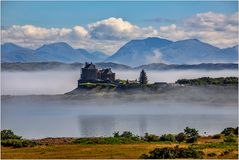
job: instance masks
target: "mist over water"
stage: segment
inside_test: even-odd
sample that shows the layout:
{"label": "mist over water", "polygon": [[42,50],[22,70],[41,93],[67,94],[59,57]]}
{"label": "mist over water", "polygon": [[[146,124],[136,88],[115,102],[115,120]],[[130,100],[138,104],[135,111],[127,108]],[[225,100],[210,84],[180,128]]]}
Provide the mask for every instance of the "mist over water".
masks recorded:
{"label": "mist over water", "polygon": [[[237,127],[238,99],[237,86],[226,87],[222,86],[200,87],[194,86],[177,88],[164,93],[154,94],[156,95],[137,93],[129,95],[109,93],[109,95],[98,93],[92,97],[79,95],[71,98],[71,95],[54,95],[69,92],[77,87],[77,81],[80,76],[80,71],[40,71],[38,72],[1,72],[2,95],[17,95],[15,96],[2,96],[1,103],[1,125],[2,129],[10,129],[26,138],[65,137],[81,137],[104,136],[110,136],[116,131],[130,131],[135,134],[143,136],[146,132],[159,135],[166,133],[180,133],[187,126],[195,128],[199,130],[201,135],[205,133],[212,134],[220,133],[225,127]],[[174,82],[178,79],[185,78],[197,78],[205,76],[216,77],[237,76],[237,70],[207,71],[188,70],[184,71],[176,70],[178,71],[146,71],[150,82]],[[116,78],[133,80],[138,78],[140,71],[119,71],[113,70],[116,74]]]}
{"label": "mist over water", "polygon": [[189,101],[185,102],[170,102],[166,101],[162,98],[158,97],[158,99],[134,100],[130,101],[126,99],[110,98],[106,98],[79,100],[65,99],[64,97],[44,96],[19,96],[17,97],[2,97],[2,129],[11,129],[18,134],[24,136],[24,138],[66,137],[81,137],[104,136],[110,136],[116,131],[129,131],[142,136],[147,132],[159,135],[166,133],[180,133],[187,126],[195,128],[199,130],[201,135],[203,135],[205,131],[208,134],[214,134],[219,133],[225,128],[231,126],[235,127],[237,124],[237,104],[235,100],[233,103],[225,103],[222,107],[215,103],[205,104],[200,102],[194,103]]}
{"label": "mist over water", "polygon": [[[1,94],[4,95],[45,95],[52,94],[50,95],[59,94],[63,94],[72,90],[77,87],[77,81],[80,76],[80,71],[55,71],[45,71],[23,72],[1,72]],[[178,79],[185,78],[197,78],[206,76],[213,77],[237,76],[237,70],[230,70],[210,71],[188,70],[166,71],[146,71],[147,75],[150,83],[157,82],[174,82]],[[116,78],[134,80],[139,78],[140,71],[131,71],[113,70],[116,74]]]}

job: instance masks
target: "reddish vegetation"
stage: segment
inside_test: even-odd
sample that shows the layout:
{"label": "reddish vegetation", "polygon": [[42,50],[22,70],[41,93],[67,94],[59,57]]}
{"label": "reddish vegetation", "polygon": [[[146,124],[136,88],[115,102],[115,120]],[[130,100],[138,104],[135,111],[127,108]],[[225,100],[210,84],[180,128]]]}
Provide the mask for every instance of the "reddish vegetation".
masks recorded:
{"label": "reddish vegetation", "polygon": [[70,137],[64,138],[65,137],[57,138],[47,137],[49,138],[38,139],[32,140],[41,144],[70,144],[72,142],[73,138],[68,138]]}

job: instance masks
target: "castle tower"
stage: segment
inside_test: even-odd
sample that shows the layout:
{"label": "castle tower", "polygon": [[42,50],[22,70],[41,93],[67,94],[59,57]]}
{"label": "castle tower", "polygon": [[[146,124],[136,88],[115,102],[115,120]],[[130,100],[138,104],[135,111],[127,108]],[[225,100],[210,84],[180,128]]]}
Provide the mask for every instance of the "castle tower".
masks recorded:
{"label": "castle tower", "polygon": [[97,71],[98,71],[95,65],[91,63],[87,63],[86,61],[85,66],[86,67],[82,68],[81,79],[83,81],[96,81],[97,79]]}

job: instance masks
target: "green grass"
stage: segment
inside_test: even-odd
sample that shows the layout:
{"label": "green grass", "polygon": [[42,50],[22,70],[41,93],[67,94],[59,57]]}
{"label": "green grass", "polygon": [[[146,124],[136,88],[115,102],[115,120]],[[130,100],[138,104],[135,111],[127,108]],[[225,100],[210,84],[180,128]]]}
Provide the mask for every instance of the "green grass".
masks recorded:
{"label": "green grass", "polygon": [[79,138],[73,141],[73,143],[78,144],[129,144],[140,143],[144,143],[144,141],[137,139],[138,140],[129,138],[121,137],[98,137],[96,138]]}
{"label": "green grass", "polygon": [[81,83],[80,86],[85,86],[89,87],[92,86],[96,86],[96,83],[86,82],[85,83]]}
{"label": "green grass", "polygon": [[94,88],[98,88],[97,87],[101,89],[105,89],[103,88],[107,89],[110,88],[108,89],[113,88],[117,87],[116,86],[115,84],[109,83],[99,83],[85,82],[86,83],[81,83],[80,86],[88,88],[92,88],[90,89]]}
{"label": "green grass", "polygon": [[[173,143],[169,144],[143,143],[138,144],[98,144],[86,145],[82,144],[50,145],[44,145],[32,147],[17,148],[7,147],[2,147],[1,149],[2,157],[0,158],[6,159],[10,159],[14,158],[21,159],[29,158],[33,159],[37,158],[38,159],[73,159],[71,158],[80,159],[84,159],[89,158],[94,159],[98,158],[105,159],[117,158],[118,159],[135,159],[139,158],[143,154],[147,154],[156,148],[173,147],[177,145],[181,148],[189,147],[190,144],[183,143],[181,144],[175,144]],[[205,154],[203,158],[208,158],[227,159],[232,158],[237,159],[238,150],[229,150],[218,146],[218,148],[204,148],[207,147],[212,147],[206,145],[203,149],[199,149]],[[215,153],[216,156],[211,157],[209,153]],[[223,145],[223,147],[227,147]]]}
{"label": "green grass", "polygon": [[238,143],[234,142],[219,142],[217,143],[211,143],[197,144],[193,144],[189,147],[191,147],[195,149],[199,149],[212,148],[217,148],[232,149],[237,149],[238,145]]}

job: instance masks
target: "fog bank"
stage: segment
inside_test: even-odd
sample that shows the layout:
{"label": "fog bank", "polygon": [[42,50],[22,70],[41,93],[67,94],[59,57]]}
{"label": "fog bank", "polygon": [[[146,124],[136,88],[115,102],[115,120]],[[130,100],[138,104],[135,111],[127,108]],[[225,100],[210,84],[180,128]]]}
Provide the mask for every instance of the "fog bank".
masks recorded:
{"label": "fog bank", "polygon": [[[77,81],[80,76],[80,71],[46,71],[24,72],[10,72],[3,71],[1,74],[1,95],[38,95],[45,94],[43,95],[52,94],[50,95],[58,94],[62,94],[70,91],[77,87]],[[147,75],[150,83],[157,82],[174,82],[178,79],[185,78],[197,78],[206,76],[213,77],[218,77],[237,76],[237,70],[231,70],[209,71],[190,70],[164,71],[146,71]],[[129,71],[113,70],[116,74],[116,78],[134,80],[139,78],[140,71]]]}

